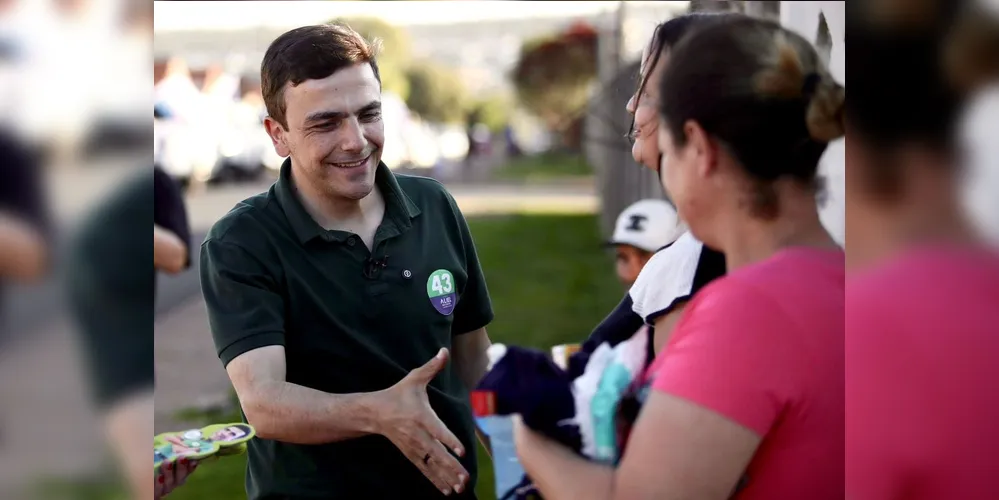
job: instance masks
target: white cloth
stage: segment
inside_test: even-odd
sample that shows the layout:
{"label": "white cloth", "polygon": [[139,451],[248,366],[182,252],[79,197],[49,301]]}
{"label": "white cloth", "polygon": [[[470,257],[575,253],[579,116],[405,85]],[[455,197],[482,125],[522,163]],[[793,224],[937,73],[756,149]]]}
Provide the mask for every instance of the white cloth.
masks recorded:
{"label": "white cloth", "polygon": [[[648,327],[642,327],[628,340],[620,343],[614,347],[611,361],[604,370],[588,410],[592,416],[596,455],[591,458],[606,463],[614,463],[622,451],[617,438],[617,424],[616,417],[620,402],[627,389],[642,375],[645,365],[648,340]],[[577,406],[577,413],[581,410]]]}
{"label": "white cloth", "polygon": [[629,292],[632,302],[632,310],[648,324],[652,318],[673,305],[679,299],[686,299],[691,295],[702,251],[703,244],[688,231],[679,237],[672,245],[657,252],[645,265]]}
{"label": "white cloth", "polygon": [[593,417],[590,411],[592,400],[597,391],[600,380],[605,370],[613,361],[614,351],[607,343],[603,343],[594,350],[583,373],[572,382],[572,388],[575,410],[575,423],[578,427],[582,443],[581,452],[588,457],[595,457],[597,453],[597,447]]}

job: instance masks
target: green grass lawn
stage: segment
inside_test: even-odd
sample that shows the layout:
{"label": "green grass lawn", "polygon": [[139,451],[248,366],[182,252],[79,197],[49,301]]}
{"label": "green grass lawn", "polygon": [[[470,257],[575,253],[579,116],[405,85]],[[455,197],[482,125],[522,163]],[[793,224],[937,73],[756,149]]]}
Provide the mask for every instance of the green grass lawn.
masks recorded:
{"label": "green grass lawn", "polygon": [[[546,349],[555,344],[581,341],[611,311],[624,293],[613,274],[612,262],[601,248],[596,217],[592,215],[512,215],[477,218],[469,221],[494,305],[495,319],[488,329],[493,341]],[[244,485],[245,458],[227,457],[202,465],[185,486],[170,496],[170,500],[232,500],[245,498]],[[480,448],[480,476],[476,492],[481,500],[494,499],[491,462]]]}
{"label": "green grass lawn", "polygon": [[527,183],[548,181],[557,179],[586,178],[593,174],[592,168],[581,155],[574,155],[557,152],[549,152],[536,155],[517,158],[512,159],[509,163],[497,167],[495,173],[496,179],[503,180],[522,181]]}

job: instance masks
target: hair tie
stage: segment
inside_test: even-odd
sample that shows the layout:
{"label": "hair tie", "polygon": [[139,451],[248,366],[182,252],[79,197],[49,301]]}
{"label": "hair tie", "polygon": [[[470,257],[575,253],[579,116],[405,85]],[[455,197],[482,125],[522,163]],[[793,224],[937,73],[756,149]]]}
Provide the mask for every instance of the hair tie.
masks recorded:
{"label": "hair tie", "polygon": [[822,76],[817,72],[809,72],[804,79],[802,89],[802,94],[805,99],[809,101],[811,100],[818,86],[822,79]]}

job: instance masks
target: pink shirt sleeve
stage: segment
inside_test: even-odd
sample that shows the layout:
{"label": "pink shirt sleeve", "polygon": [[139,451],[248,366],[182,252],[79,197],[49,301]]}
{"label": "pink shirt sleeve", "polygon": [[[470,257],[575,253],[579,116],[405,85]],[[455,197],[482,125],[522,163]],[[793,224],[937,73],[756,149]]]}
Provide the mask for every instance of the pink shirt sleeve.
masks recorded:
{"label": "pink shirt sleeve", "polygon": [[691,303],[657,361],[658,367],[653,369],[653,389],[687,400],[718,413],[762,436],[766,434],[789,401],[798,396],[802,354],[787,333],[791,321],[776,300],[747,284],[724,277],[703,290]]}

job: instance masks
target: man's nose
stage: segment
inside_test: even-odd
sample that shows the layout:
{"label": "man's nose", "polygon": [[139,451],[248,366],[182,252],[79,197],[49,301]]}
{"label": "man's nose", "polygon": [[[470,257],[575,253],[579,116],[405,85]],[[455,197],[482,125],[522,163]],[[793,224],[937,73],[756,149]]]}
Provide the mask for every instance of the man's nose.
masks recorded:
{"label": "man's nose", "polygon": [[351,152],[364,150],[368,142],[364,136],[364,129],[356,118],[350,118],[347,122],[344,128],[344,134],[341,148],[345,151]]}

